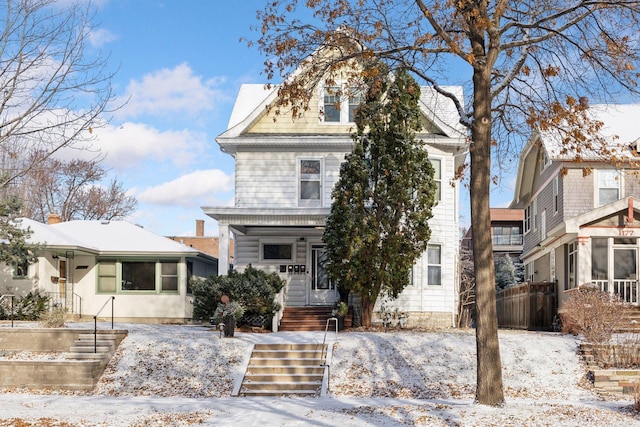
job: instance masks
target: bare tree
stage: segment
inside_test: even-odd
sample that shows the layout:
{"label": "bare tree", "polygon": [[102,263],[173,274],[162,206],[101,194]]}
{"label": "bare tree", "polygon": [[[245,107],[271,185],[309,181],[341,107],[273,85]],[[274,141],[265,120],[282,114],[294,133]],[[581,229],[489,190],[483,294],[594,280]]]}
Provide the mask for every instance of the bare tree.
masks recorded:
{"label": "bare tree", "polygon": [[[275,107],[277,112],[301,115],[308,109],[309,87],[342,66],[371,57],[386,61],[392,68],[400,66],[410,69],[422,82],[432,84],[439,93],[453,100],[470,135],[470,164],[471,226],[474,231],[473,248],[476,284],[477,403],[501,406],[504,398],[498,337],[489,205],[489,193],[492,180],[492,154],[504,159],[509,151],[518,153],[520,146],[516,142],[528,125],[536,129],[558,131],[568,155],[605,148],[593,135],[600,126],[590,121],[584,106],[576,101],[583,95],[607,103],[621,93],[637,93],[639,57],[640,0],[533,0],[526,2],[510,0],[392,0],[271,0],[259,14],[259,35],[255,42],[266,57],[265,72],[269,78],[290,76],[279,86],[280,104]],[[465,68],[470,78],[469,102],[465,103],[444,88],[454,64]],[[336,54],[329,56],[313,56],[319,46],[332,46]],[[613,156],[612,150],[603,150],[603,155]],[[361,49],[344,49],[353,43]],[[291,74],[300,65],[303,72]],[[369,74],[376,70],[364,69]]]}
{"label": "bare tree", "polygon": [[[66,146],[83,147],[83,142],[90,141],[94,129],[104,124],[103,118],[113,97],[110,84],[113,74],[107,70],[107,57],[98,56],[93,59],[85,53],[85,46],[92,28],[92,11],[90,3],[78,1],[70,5],[52,0],[8,0],[5,4],[5,15],[1,18],[0,43],[0,166],[3,172],[0,176],[0,188],[4,188],[54,153]],[[25,162],[24,153],[38,153],[39,157],[31,158],[31,162]]]}
{"label": "bare tree", "polygon": [[[54,213],[58,214],[63,222],[76,219],[91,220],[104,219],[108,220],[121,219],[134,212],[138,202],[135,198],[127,194],[121,183],[114,178],[106,188],[99,183],[106,177],[107,171],[100,166],[100,157],[93,160],[78,160],[62,161],[50,157],[44,160],[40,160],[37,165],[29,169],[26,175],[20,178],[20,196],[23,201],[23,215],[42,222],[46,222],[49,214]],[[41,153],[37,152],[32,154],[31,158],[39,159],[43,157]]]}

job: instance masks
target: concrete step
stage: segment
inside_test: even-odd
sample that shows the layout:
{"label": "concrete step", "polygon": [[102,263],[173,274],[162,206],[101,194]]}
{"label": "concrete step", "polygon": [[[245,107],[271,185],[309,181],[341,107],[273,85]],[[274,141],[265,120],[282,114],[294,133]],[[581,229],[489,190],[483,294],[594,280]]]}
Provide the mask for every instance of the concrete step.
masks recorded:
{"label": "concrete step", "polygon": [[321,381],[313,381],[277,382],[260,382],[248,381],[243,383],[242,390],[246,391],[249,390],[258,390],[265,391],[269,390],[282,392],[308,390],[314,392],[318,390],[322,383]]}
{"label": "concrete step", "polygon": [[307,396],[316,396],[319,392],[316,390],[242,390],[239,394],[243,396],[284,396],[288,395]]}
{"label": "concrete step", "polygon": [[291,358],[287,359],[277,358],[250,358],[250,366],[310,366],[316,366],[325,362],[318,358]]}
{"label": "concrete step", "polygon": [[324,375],[324,367],[319,365],[313,366],[262,366],[254,365],[247,368],[247,375],[266,375],[270,374],[275,375]]}
{"label": "concrete step", "polygon": [[64,354],[65,359],[72,360],[100,360],[107,357],[111,356],[107,353],[83,353],[73,352],[69,352]]}
{"label": "concrete step", "polygon": [[317,374],[310,373],[308,374],[301,373],[297,374],[282,374],[270,373],[268,374],[247,374],[244,380],[253,383],[262,383],[266,382],[277,383],[290,383],[298,381],[305,382],[322,382],[323,377],[323,373]]}
{"label": "concrete step", "polygon": [[259,358],[284,358],[288,359],[297,358],[313,358],[315,359],[323,357],[324,353],[322,350],[299,350],[301,351],[293,350],[254,350],[252,353],[252,357]]}
{"label": "concrete step", "polygon": [[321,365],[325,362],[327,346],[313,343],[299,344],[279,344],[255,344],[238,395],[251,396],[305,395],[314,396],[318,394],[321,389],[325,370]]}
{"label": "concrete step", "polygon": [[113,349],[112,347],[99,346],[95,348],[95,350],[93,346],[79,346],[75,345],[71,347],[70,348],[70,352],[81,353],[111,353]]}
{"label": "concrete step", "polygon": [[298,344],[284,343],[276,343],[272,344],[255,344],[254,351],[257,350],[263,351],[266,350],[294,350],[298,351],[307,350],[318,350],[327,349],[327,344],[313,343],[302,343]]}

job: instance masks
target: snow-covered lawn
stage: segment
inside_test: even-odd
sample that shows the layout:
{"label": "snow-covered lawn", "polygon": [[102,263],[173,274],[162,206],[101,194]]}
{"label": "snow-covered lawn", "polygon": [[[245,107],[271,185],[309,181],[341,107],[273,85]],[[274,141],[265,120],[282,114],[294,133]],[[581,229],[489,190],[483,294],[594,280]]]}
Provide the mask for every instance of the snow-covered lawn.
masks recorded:
{"label": "snow-covered lawn", "polygon": [[0,426],[247,426],[251,425],[268,426],[378,426],[413,425],[438,426],[640,426],[640,417],[632,409],[632,401],[621,397],[602,399],[589,387],[581,361],[577,353],[579,338],[550,333],[515,331],[500,331],[501,354],[506,404],[500,409],[473,404],[476,376],[474,331],[458,330],[435,332],[396,331],[382,332],[348,332],[328,335],[332,348],[330,397],[304,398],[230,397],[234,383],[243,373],[252,344],[259,342],[322,342],[324,333],[237,333],[235,338],[220,339],[218,332],[207,327],[193,326],[116,324],[116,329],[128,329],[129,333],[93,393],[53,393],[4,390],[0,397]]}

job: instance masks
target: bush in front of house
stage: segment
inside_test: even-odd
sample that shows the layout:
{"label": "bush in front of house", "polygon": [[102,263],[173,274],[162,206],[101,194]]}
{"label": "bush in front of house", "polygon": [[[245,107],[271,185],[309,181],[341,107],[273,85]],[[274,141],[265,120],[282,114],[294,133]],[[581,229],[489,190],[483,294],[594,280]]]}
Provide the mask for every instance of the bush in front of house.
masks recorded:
{"label": "bush in front of house", "polygon": [[194,319],[206,321],[215,316],[215,311],[223,295],[229,296],[230,301],[235,301],[241,304],[245,309],[243,318],[259,317],[270,318],[281,307],[274,301],[275,297],[286,284],[275,272],[270,274],[248,265],[242,272],[232,271],[228,276],[212,276],[205,280],[194,280],[191,285],[194,298]]}
{"label": "bush in front of house", "polygon": [[583,334],[586,341],[593,344],[606,344],[610,342],[615,333],[621,330],[625,324],[625,305],[619,298],[586,284],[578,288],[562,306],[563,312],[561,316],[564,333]]}
{"label": "bush in front of house", "polygon": [[[13,302],[13,320],[33,321],[37,321],[47,313],[48,311],[49,298],[45,295],[43,295],[36,291],[37,292],[30,292],[26,295],[22,297],[16,297]],[[8,320],[12,318],[10,301],[0,306],[0,320]]]}

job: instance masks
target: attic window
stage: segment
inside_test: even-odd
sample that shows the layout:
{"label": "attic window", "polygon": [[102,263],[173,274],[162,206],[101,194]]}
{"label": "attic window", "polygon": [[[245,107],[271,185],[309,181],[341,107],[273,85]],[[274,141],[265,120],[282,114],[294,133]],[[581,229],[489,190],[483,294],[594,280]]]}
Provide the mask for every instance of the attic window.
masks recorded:
{"label": "attic window", "polygon": [[334,123],[341,124],[353,123],[355,119],[355,114],[362,101],[362,93],[356,86],[336,85],[326,85],[321,92],[322,96],[320,104],[322,109],[320,112],[321,121],[325,123]]}
{"label": "attic window", "polygon": [[551,162],[547,153],[543,146],[540,149],[540,159],[539,164],[540,168],[540,172],[542,172]]}

